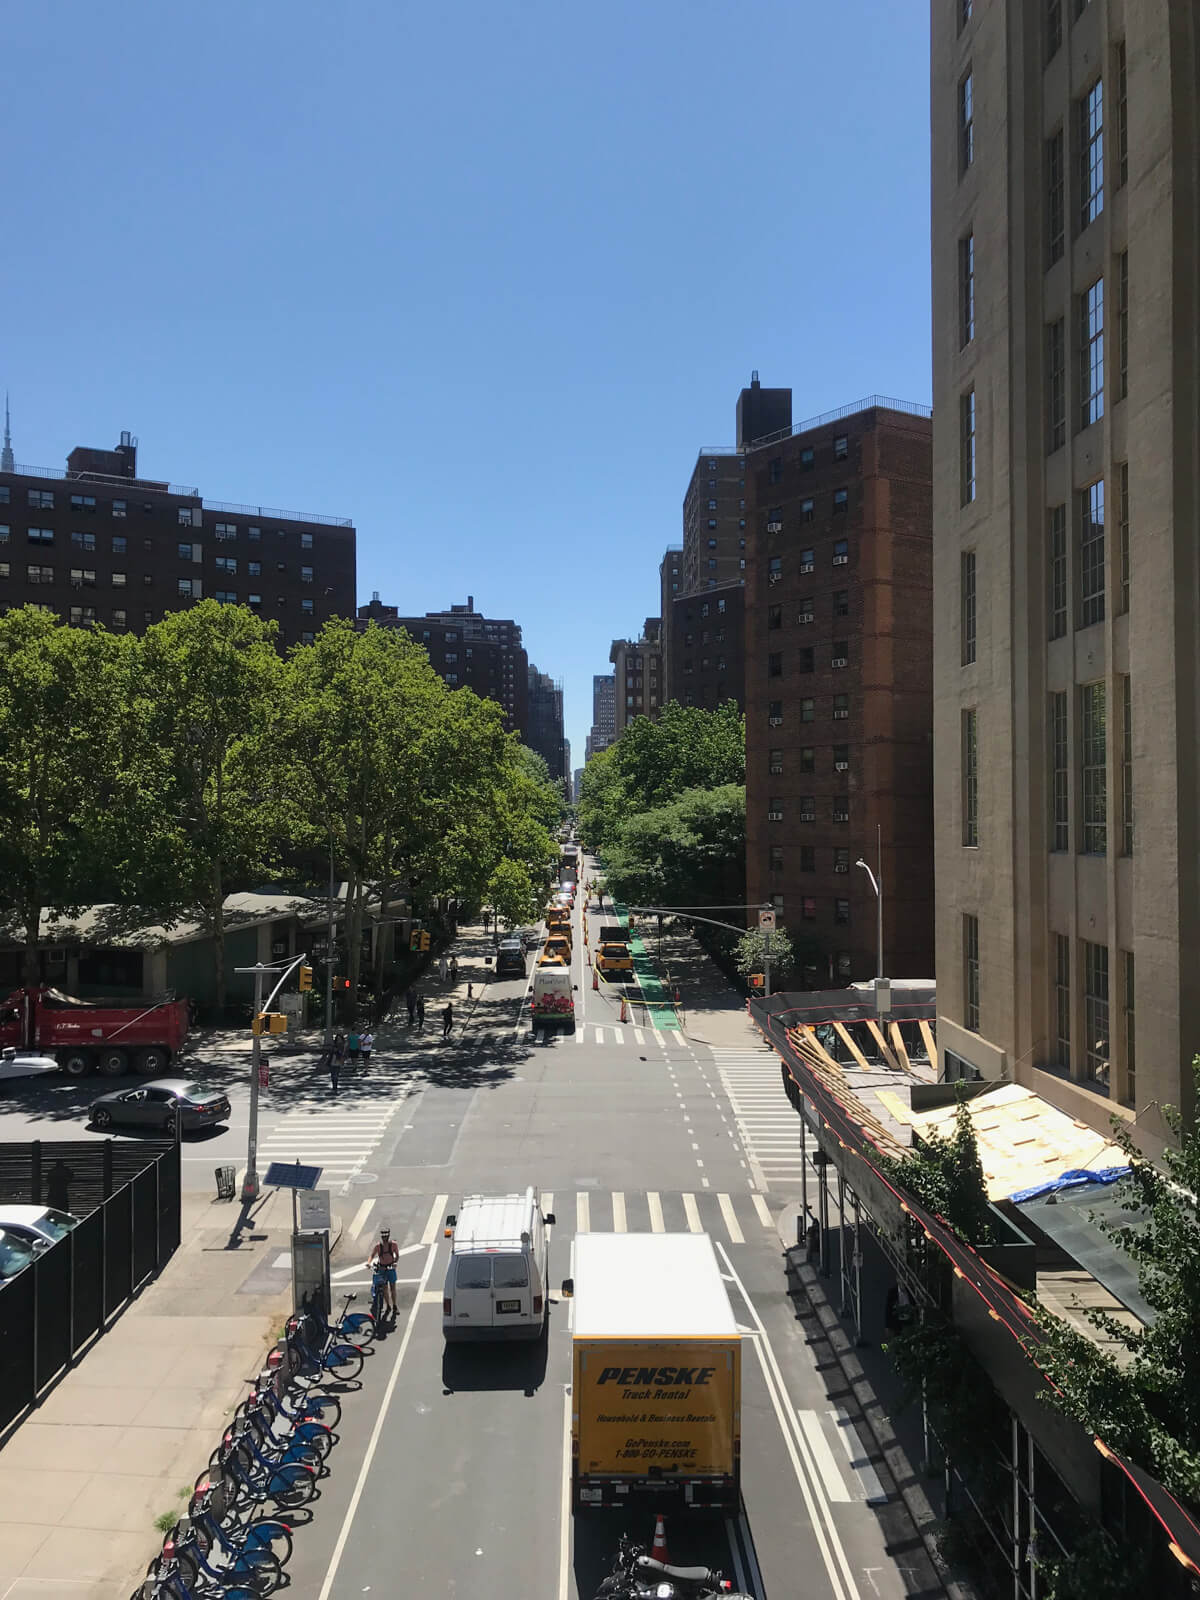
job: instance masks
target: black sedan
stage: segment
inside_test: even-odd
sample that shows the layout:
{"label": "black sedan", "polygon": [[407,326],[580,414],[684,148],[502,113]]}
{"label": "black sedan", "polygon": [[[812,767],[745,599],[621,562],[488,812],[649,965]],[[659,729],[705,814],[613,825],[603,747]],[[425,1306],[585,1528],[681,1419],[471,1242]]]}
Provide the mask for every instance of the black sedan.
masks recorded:
{"label": "black sedan", "polygon": [[90,1107],[89,1120],[94,1128],[105,1129],[117,1123],[157,1130],[174,1135],[177,1110],[181,1129],[186,1130],[211,1126],[226,1121],[230,1114],[230,1104],[224,1092],[210,1089],[186,1079],[158,1079],[127,1089],[115,1090],[96,1099]]}

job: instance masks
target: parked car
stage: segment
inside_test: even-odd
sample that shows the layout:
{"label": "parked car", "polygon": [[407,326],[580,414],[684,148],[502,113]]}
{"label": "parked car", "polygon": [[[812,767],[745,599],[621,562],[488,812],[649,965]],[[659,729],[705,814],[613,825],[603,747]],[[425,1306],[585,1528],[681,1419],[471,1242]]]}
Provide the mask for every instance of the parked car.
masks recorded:
{"label": "parked car", "polygon": [[62,1239],[78,1224],[80,1219],[63,1210],[35,1205],[0,1203],[0,1227],[6,1235],[24,1242],[37,1253]]}
{"label": "parked car", "polygon": [[7,1046],[0,1050],[0,1080],[14,1079],[57,1072],[61,1069],[54,1057],[36,1052],[26,1051],[18,1051],[15,1047]]}
{"label": "parked car", "polygon": [[0,1280],[6,1280],[14,1277],[33,1261],[35,1252],[32,1247],[20,1239],[0,1228]]}
{"label": "parked car", "polygon": [[157,1129],[173,1135],[177,1105],[183,1130],[212,1126],[228,1120],[231,1105],[223,1091],[209,1089],[190,1080],[180,1078],[156,1080],[130,1089],[112,1091],[96,1099],[90,1107],[89,1120],[94,1128],[103,1129],[117,1123]]}

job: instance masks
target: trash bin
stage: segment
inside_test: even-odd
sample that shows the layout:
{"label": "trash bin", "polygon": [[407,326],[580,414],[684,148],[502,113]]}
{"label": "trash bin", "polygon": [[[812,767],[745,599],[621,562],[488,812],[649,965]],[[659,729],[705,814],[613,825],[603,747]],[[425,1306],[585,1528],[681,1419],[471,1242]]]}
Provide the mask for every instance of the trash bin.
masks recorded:
{"label": "trash bin", "polygon": [[233,1200],[235,1196],[235,1190],[236,1168],[232,1165],[222,1165],[215,1168],[217,1191],[217,1199],[222,1200]]}

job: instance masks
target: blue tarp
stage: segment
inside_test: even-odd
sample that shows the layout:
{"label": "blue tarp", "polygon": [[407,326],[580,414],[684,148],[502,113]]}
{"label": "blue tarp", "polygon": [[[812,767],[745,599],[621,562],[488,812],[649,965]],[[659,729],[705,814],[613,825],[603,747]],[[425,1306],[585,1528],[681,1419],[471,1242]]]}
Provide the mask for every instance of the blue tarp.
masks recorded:
{"label": "blue tarp", "polygon": [[1068,1189],[1094,1184],[1109,1185],[1128,1175],[1131,1169],[1127,1165],[1096,1170],[1073,1169],[1065,1172],[1055,1179],[1051,1179],[1030,1188],[1015,1192],[1008,1199],[1018,1204]]}

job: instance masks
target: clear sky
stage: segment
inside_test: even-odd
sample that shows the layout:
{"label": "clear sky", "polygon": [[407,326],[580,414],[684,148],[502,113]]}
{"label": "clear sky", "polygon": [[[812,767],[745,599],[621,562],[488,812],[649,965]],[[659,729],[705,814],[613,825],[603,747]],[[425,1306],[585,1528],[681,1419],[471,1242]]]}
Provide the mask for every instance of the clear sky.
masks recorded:
{"label": "clear sky", "polygon": [[797,421],[872,392],[929,401],[928,15],[918,0],[604,0],[604,4],[273,0],[66,0],[6,7],[3,112],[5,250],[0,272],[0,384],[11,391],[17,462],[59,468],[75,443],[111,447],[124,427],[140,437],[139,470],[221,499],[353,517],[358,529],[358,591],[416,613],[461,601],[521,623],[532,661],[564,682],[574,765],[582,765],[593,673],[608,670],[608,645],[658,609],[658,559],[681,535],[681,497],[701,446],[732,442],[735,398],[755,367],[765,385],[791,385]]}

